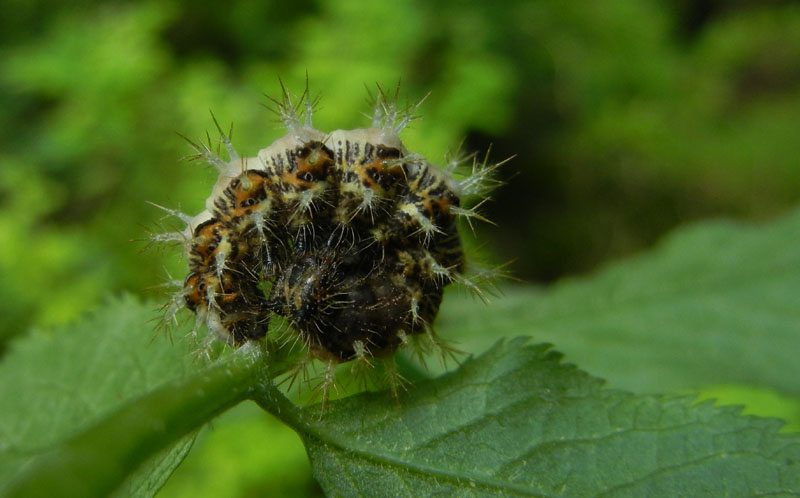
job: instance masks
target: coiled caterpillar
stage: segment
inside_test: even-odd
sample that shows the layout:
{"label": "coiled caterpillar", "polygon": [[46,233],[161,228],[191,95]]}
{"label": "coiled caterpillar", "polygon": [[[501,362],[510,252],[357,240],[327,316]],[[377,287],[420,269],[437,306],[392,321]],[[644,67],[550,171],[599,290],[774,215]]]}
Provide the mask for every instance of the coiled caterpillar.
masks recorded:
{"label": "coiled caterpillar", "polygon": [[[321,359],[328,367],[320,386],[324,402],[333,383],[335,365],[353,360],[371,368],[374,359],[385,359],[388,371],[393,373],[393,352],[421,337],[441,352],[447,348],[431,328],[446,286],[455,281],[476,289],[474,281],[465,275],[465,261],[457,226],[457,218],[483,219],[475,210],[462,207],[461,198],[484,194],[496,166],[470,156],[452,161],[447,173],[405,148],[398,135],[412,119],[418,104],[401,109],[380,90],[375,101],[372,126],[366,129],[338,130],[325,134],[312,127],[313,104],[306,89],[297,106],[285,89],[282,101],[274,101],[288,133],[250,158],[241,158],[214,119],[230,158],[227,162],[211,151],[211,144],[193,143],[197,157],[217,167],[220,175],[205,204],[207,209],[192,217],[167,209],[188,224],[180,234],[158,234],[156,240],[182,240],[189,273],[168,309],[171,315],[181,304],[192,310],[217,338],[235,346],[267,335],[272,315],[283,316],[291,327],[290,337],[303,342],[309,358]],[[465,164],[473,166],[470,173],[459,181],[449,173]],[[400,381],[396,374],[389,382],[395,393]]]}

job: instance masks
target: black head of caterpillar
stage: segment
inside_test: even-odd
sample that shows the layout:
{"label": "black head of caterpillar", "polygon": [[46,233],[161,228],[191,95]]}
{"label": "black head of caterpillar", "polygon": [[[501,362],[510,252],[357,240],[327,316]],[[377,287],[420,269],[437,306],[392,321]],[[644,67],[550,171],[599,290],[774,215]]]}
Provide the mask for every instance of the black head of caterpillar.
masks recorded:
{"label": "black head of caterpillar", "polygon": [[[371,367],[378,358],[393,366],[394,351],[421,338],[441,352],[447,348],[432,329],[446,286],[456,281],[477,288],[464,272],[466,265],[456,223],[457,218],[484,219],[473,209],[462,208],[462,198],[484,193],[496,166],[467,157],[473,170],[459,181],[418,155],[407,151],[397,135],[412,118],[417,106],[400,109],[381,92],[377,99],[372,127],[323,133],[311,127],[311,108],[306,94],[305,106],[296,106],[286,93],[277,110],[289,132],[252,158],[240,158],[224,133],[220,133],[231,159],[228,163],[210,152],[210,146],[192,144],[200,157],[219,168],[219,178],[206,202],[207,209],[192,218],[169,210],[189,223],[181,235],[190,271],[173,303],[186,305],[217,338],[235,346],[267,336],[271,316],[280,315],[292,326],[291,334],[306,346],[307,356],[326,362],[328,372],[320,383],[324,403],[333,381],[333,368],[342,362],[355,361]],[[396,390],[398,377],[389,383]],[[449,166],[461,167],[460,160]]]}

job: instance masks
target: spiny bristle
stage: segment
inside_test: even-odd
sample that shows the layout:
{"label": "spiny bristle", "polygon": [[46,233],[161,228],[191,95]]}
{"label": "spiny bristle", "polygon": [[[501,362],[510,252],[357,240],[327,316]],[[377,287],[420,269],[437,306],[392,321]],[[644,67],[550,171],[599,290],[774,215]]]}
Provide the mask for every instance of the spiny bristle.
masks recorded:
{"label": "spiny bristle", "polygon": [[327,406],[329,402],[331,389],[333,389],[338,397],[339,391],[336,381],[336,369],[337,363],[332,360],[328,360],[325,364],[323,372],[318,378],[319,382],[315,388],[315,394],[312,398],[321,397],[320,406],[320,415],[324,414],[327,409]]}
{"label": "spiny bristle", "polygon": [[303,128],[312,128],[314,108],[319,103],[319,97],[312,99],[310,95],[308,83],[308,77],[306,77],[306,84],[305,89],[296,102],[293,102],[293,98],[291,94],[287,89],[282,80],[279,79],[282,93],[281,101],[267,95],[267,98],[273,102],[275,107],[270,109],[279,117],[284,126],[289,132],[294,133]]}
{"label": "spiny bristle", "polygon": [[[309,368],[314,359],[309,352],[303,358],[299,359],[296,364],[292,366],[278,383],[277,385],[281,386],[288,383],[287,390],[291,391],[296,384],[298,388],[298,394],[302,394],[303,386],[310,382],[309,373]],[[294,348],[294,343],[291,347]]]}
{"label": "spiny bristle", "polygon": [[433,222],[422,213],[417,210],[417,215],[413,216],[419,225],[419,229],[414,233],[422,233],[424,240],[424,245],[429,245],[432,238],[436,233],[440,234],[445,233],[439,228]]}
{"label": "spiny bristle", "polygon": [[366,346],[364,341],[358,340],[353,342],[353,347],[355,354],[350,371],[353,375],[361,388],[366,389],[369,383],[369,378],[375,368],[373,356]]}
{"label": "spiny bristle", "polygon": [[[219,311],[222,311],[218,303],[217,302],[217,298],[220,294],[216,291],[215,285],[208,285],[206,289],[206,294],[207,308],[210,313],[212,309]],[[220,322],[218,327],[222,330],[226,330],[225,329]],[[219,321],[219,318],[217,314],[217,321]]]}
{"label": "spiny bristle", "polygon": [[454,274],[453,281],[461,286],[485,303],[489,303],[489,295],[495,295],[497,292],[497,283],[500,279],[509,278],[508,272],[504,269],[509,263],[490,268],[477,265],[473,263],[468,263],[465,273],[458,273]]}
{"label": "spiny bristle", "polygon": [[449,175],[453,175],[458,169],[463,167],[468,164],[472,164],[472,163],[477,153],[473,152],[469,153],[464,151],[464,138],[455,149],[449,150],[444,157],[444,171]]}
{"label": "spiny bristle", "polygon": [[148,242],[143,251],[149,248],[154,244],[179,245],[187,244],[187,238],[183,232],[172,232],[168,231],[166,232],[159,232],[157,233],[153,232],[149,233],[146,239]]}
{"label": "spiny bristle", "polygon": [[363,188],[361,191],[362,199],[360,203],[356,208],[353,214],[353,218],[358,214],[369,212],[372,217],[374,208],[377,203],[378,198],[376,195],[374,190],[370,188]]}
{"label": "spiny bristle", "polygon": [[183,289],[184,283],[182,280],[173,278],[172,276],[166,268],[163,269],[166,275],[166,281],[156,286],[157,287],[162,288],[179,290]]}
{"label": "spiny bristle", "polygon": [[[199,336],[199,331],[202,326],[206,324],[205,321],[205,312],[199,309],[195,316],[195,320],[193,324],[192,329],[185,335],[193,340],[197,340]],[[210,340],[214,340],[217,338],[209,337]]]}
{"label": "spiny bristle", "polygon": [[[186,298],[186,290],[182,288],[171,295],[169,300],[162,309],[163,311],[162,319],[159,325],[162,328],[166,328],[170,323],[177,327],[178,324],[177,315],[180,310],[186,307],[185,296]],[[177,284],[182,286],[181,281]]]}
{"label": "spiny bristle", "polygon": [[464,178],[456,182],[462,195],[465,197],[475,196],[486,197],[490,191],[499,186],[502,182],[494,178],[495,173],[499,167],[511,160],[515,156],[512,156],[502,161],[495,163],[490,163],[488,158],[491,150],[488,150],[482,161],[479,161],[476,156],[472,156],[471,173]]}
{"label": "spiny bristle", "polygon": [[233,124],[231,124],[229,131],[227,135],[224,133],[217,120],[214,114],[210,111],[213,121],[216,127],[221,138],[221,142],[223,143],[227,150],[229,155],[229,161],[231,162],[240,160],[240,158],[237,152],[233,146],[231,141],[233,130]]}
{"label": "spiny bristle", "polygon": [[372,355],[363,340],[357,340],[353,342],[353,349],[355,352],[355,358],[370,368],[373,368],[374,366],[370,361]]}
{"label": "spiny bristle", "polygon": [[419,312],[420,306],[418,297],[412,297],[410,301],[410,309],[409,311],[412,317],[412,324],[417,325],[415,324],[420,324],[425,323]]}
{"label": "spiny bristle", "polygon": [[450,343],[442,339],[434,330],[432,326],[426,324],[425,329],[424,340],[427,340],[429,346],[437,356],[439,359],[440,364],[445,370],[447,366],[448,357],[459,364],[458,356],[462,356],[467,353],[456,348]]}
{"label": "spiny bristle", "polygon": [[488,299],[485,294],[483,289],[474,278],[475,276],[468,277],[460,274],[454,275],[453,281],[458,284],[459,284],[465,288],[471,293],[480,299],[485,303],[488,303]]}
{"label": "spiny bristle", "polygon": [[297,198],[297,203],[295,207],[296,213],[301,213],[307,215],[312,214],[314,205],[314,201],[319,197],[322,192],[317,191],[314,189],[309,189],[301,192]]}
{"label": "spiny bristle", "polygon": [[210,135],[207,134],[207,143],[200,141],[197,143],[182,134],[177,134],[182,138],[195,150],[196,154],[186,156],[183,158],[192,161],[201,159],[210,165],[214,166],[220,173],[224,173],[227,169],[227,163],[219,155],[214,153],[211,148],[211,140]]}
{"label": "spiny bristle", "polygon": [[150,201],[144,201],[147,203],[155,207],[164,211],[169,215],[177,218],[188,225],[192,221],[193,217],[178,210],[172,209],[162,206]]}
{"label": "spiny bristle", "polygon": [[489,198],[485,198],[475,205],[467,209],[457,206],[450,206],[449,209],[451,214],[464,218],[468,224],[473,233],[476,233],[472,222],[473,219],[494,225],[496,224],[482,215],[477,211]]}
{"label": "spiny bristle", "polygon": [[165,304],[159,308],[160,316],[153,321],[157,322],[155,327],[156,333],[164,331],[171,340],[171,330],[179,325],[177,315],[186,305],[185,301],[186,291],[182,281],[174,279],[165,268],[168,280],[152,288],[171,289],[176,289],[169,293],[169,298]]}
{"label": "spiny bristle", "polygon": [[402,204],[398,205],[397,210],[403,213],[412,219],[418,227],[414,233],[422,233],[425,237],[425,246],[434,233],[441,233],[441,231],[425,214],[414,202],[407,202]]}
{"label": "spiny bristle", "polygon": [[354,228],[344,223],[340,223],[332,232],[327,242],[327,247],[338,248],[343,247],[348,248],[352,248],[358,243],[357,234]]}
{"label": "spiny bristle", "polygon": [[398,136],[413,120],[421,119],[415,115],[417,110],[428,97],[430,92],[415,104],[407,104],[402,108],[398,106],[400,84],[398,83],[393,96],[388,96],[381,85],[377,85],[377,92],[374,98],[369,90],[370,98],[373,102],[372,128],[381,128]]}
{"label": "spiny bristle", "polygon": [[221,282],[223,277],[223,273],[227,268],[227,258],[229,253],[226,251],[220,250],[215,256],[216,275]]}
{"label": "spiny bristle", "polygon": [[424,334],[420,334],[408,335],[401,331],[397,336],[401,338],[402,347],[408,351],[409,356],[414,358],[423,368],[427,369],[428,367],[427,362],[428,356],[432,351],[432,347]]}
{"label": "spiny bristle", "polygon": [[264,216],[264,212],[260,210],[252,212],[251,217],[252,223],[256,230],[256,232],[262,245],[266,247],[268,246],[268,240],[273,237],[268,238],[267,235],[268,231],[272,235],[272,231],[270,228],[268,223],[268,219]]}
{"label": "spiny bristle", "polygon": [[430,264],[429,270],[433,279],[437,281],[441,285],[445,285],[451,281],[455,272],[441,265],[434,260]]}
{"label": "spiny bristle", "polygon": [[398,370],[396,361],[394,355],[383,359],[384,367],[384,381],[388,386],[393,399],[399,400],[400,390],[406,391],[411,382],[400,374]]}

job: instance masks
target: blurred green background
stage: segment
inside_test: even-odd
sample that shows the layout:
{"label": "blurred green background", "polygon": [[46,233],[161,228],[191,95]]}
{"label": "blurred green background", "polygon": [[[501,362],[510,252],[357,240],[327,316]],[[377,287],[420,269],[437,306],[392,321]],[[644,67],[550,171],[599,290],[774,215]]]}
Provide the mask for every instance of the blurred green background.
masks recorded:
{"label": "blurred green background", "polygon": [[247,156],[285,133],[264,105],[266,95],[279,95],[278,75],[297,93],[301,92],[308,71],[312,93],[323,97],[314,124],[322,130],[363,126],[368,123],[365,85],[392,87],[402,79],[402,94],[412,102],[432,92],[419,112],[424,117],[403,135],[408,147],[439,163],[463,138],[466,151],[491,150],[495,160],[517,155],[500,173],[507,184],[496,192],[486,214],[499,225],[480,227],[479,240],[496,261],[514,261],[510,272],[524,281],[543,283],[590,270],[602,262],[645,248],[676,224],[713,215],[762,220],[795,205],[800,197],[800,6],[797,2],[760,0],[454,1],[297,0],[293,2],[234,1],[227,4],[181,0],[117,2],[2,0],[0,4],[0,344],[34,326],[45,328],[74,319],[109,293],[129,291],[163,300],[159,290],[146,290],[185,271],[177,250],[144,250],[148,233],[177,226],[145,200],[193,213],[200,210],[216,174],[210,167],[178,160],[191,151],[176,132],[198,139],[212,126],[209,109],[224,123],[234,122],[234,144]]}
{"label": "blurred green background", "polygon": [[432,91],[421,109],[422,118],[403,136],[410,147],[438,162],[464,138],[466,151],[485,151],[491,144],[493,159],[518,156],[501,171],[506,183],[486,210],[499,227],[482,227],[481,239],[498,261],[514,260],[512,273],[525,281],[546,282],[648,246],[665,231],[687,220],[717,215],[762,219],[793,205],[800,196],[800,9],[796,2],[728,0],[685,2],[646,0],[503,2],[500,6],[481,1],[326,1],[205,3],[175,0],[152,2],[2,1],[0,65],[0,263],[2,270],[0,329],[5,338],[34,324],[51,325],[73,318],[109,291],[129,290],[137,293],[183,272],[177,251],[143,251],[143,241],[163,216],[145,200],[195,213],[199,210],[216,173],[203,165],[178,160],[191,151],[175,132],[199,139],[212,126],[209,109],[224,123],[234,122],[234,143],[250,156],[284,133],[264,103],[279,92],[278,75],[299,94],[307,70],[313,92],[323,97],[315,124],[323,130],[366,125],[366,86],[402,84],[402,93],[412,102]]}

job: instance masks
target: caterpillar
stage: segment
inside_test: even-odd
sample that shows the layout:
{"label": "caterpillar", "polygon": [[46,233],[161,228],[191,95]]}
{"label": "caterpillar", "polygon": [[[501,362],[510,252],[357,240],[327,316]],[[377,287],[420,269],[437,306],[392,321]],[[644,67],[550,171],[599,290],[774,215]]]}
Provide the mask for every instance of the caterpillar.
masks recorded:
{"label": "caterpillar", "polygon": [[[290,326],[290,339],[304,344],[308,360],[319,359],[327,366],[320,385],[324,404],[335,381],[335,366],[352,360],[370,369],[376,359],[384,360],[387,372],[394,372],[393,355],[398,348],[424,340],[441,353],[449,349],[432,328],[446,286],[456,281],[478,290],[475,279],[465,274],[466,261],[458,231],[458,218],[485,220],[476,209],[462,207],[462,199],[477,196],[485,198],[497,165],[477,160],[474,155],[450,159],[447,170],[437,168],[421,156],[407,150],[399,137],[422,102],[402,108],[380,89],[374,99],[372,124],[370,128],[321,132],[311,125],[315,106],[307,87],[296,103],[284,87],[282,100],[272,100],[288,133],[250,158],[240,157],[227,135],[211,115],[230,159],[225,161],[208,144],[189,141],[196,153],[191,158],[202,159],[216,167],[220,173],[202,212],[193,216],[166,209],[187,224],[179,233],[155,235],[154,241],[180,240],[189,271],[168,308],[171,319],[182,305],[191,310],[216,338],[235,346],[267,336],[273,316],[283,317]],[[388,380],[395,396],[401,380],[395,372]],[[472,168],[458,181],[452,173],[465,165]]]}

